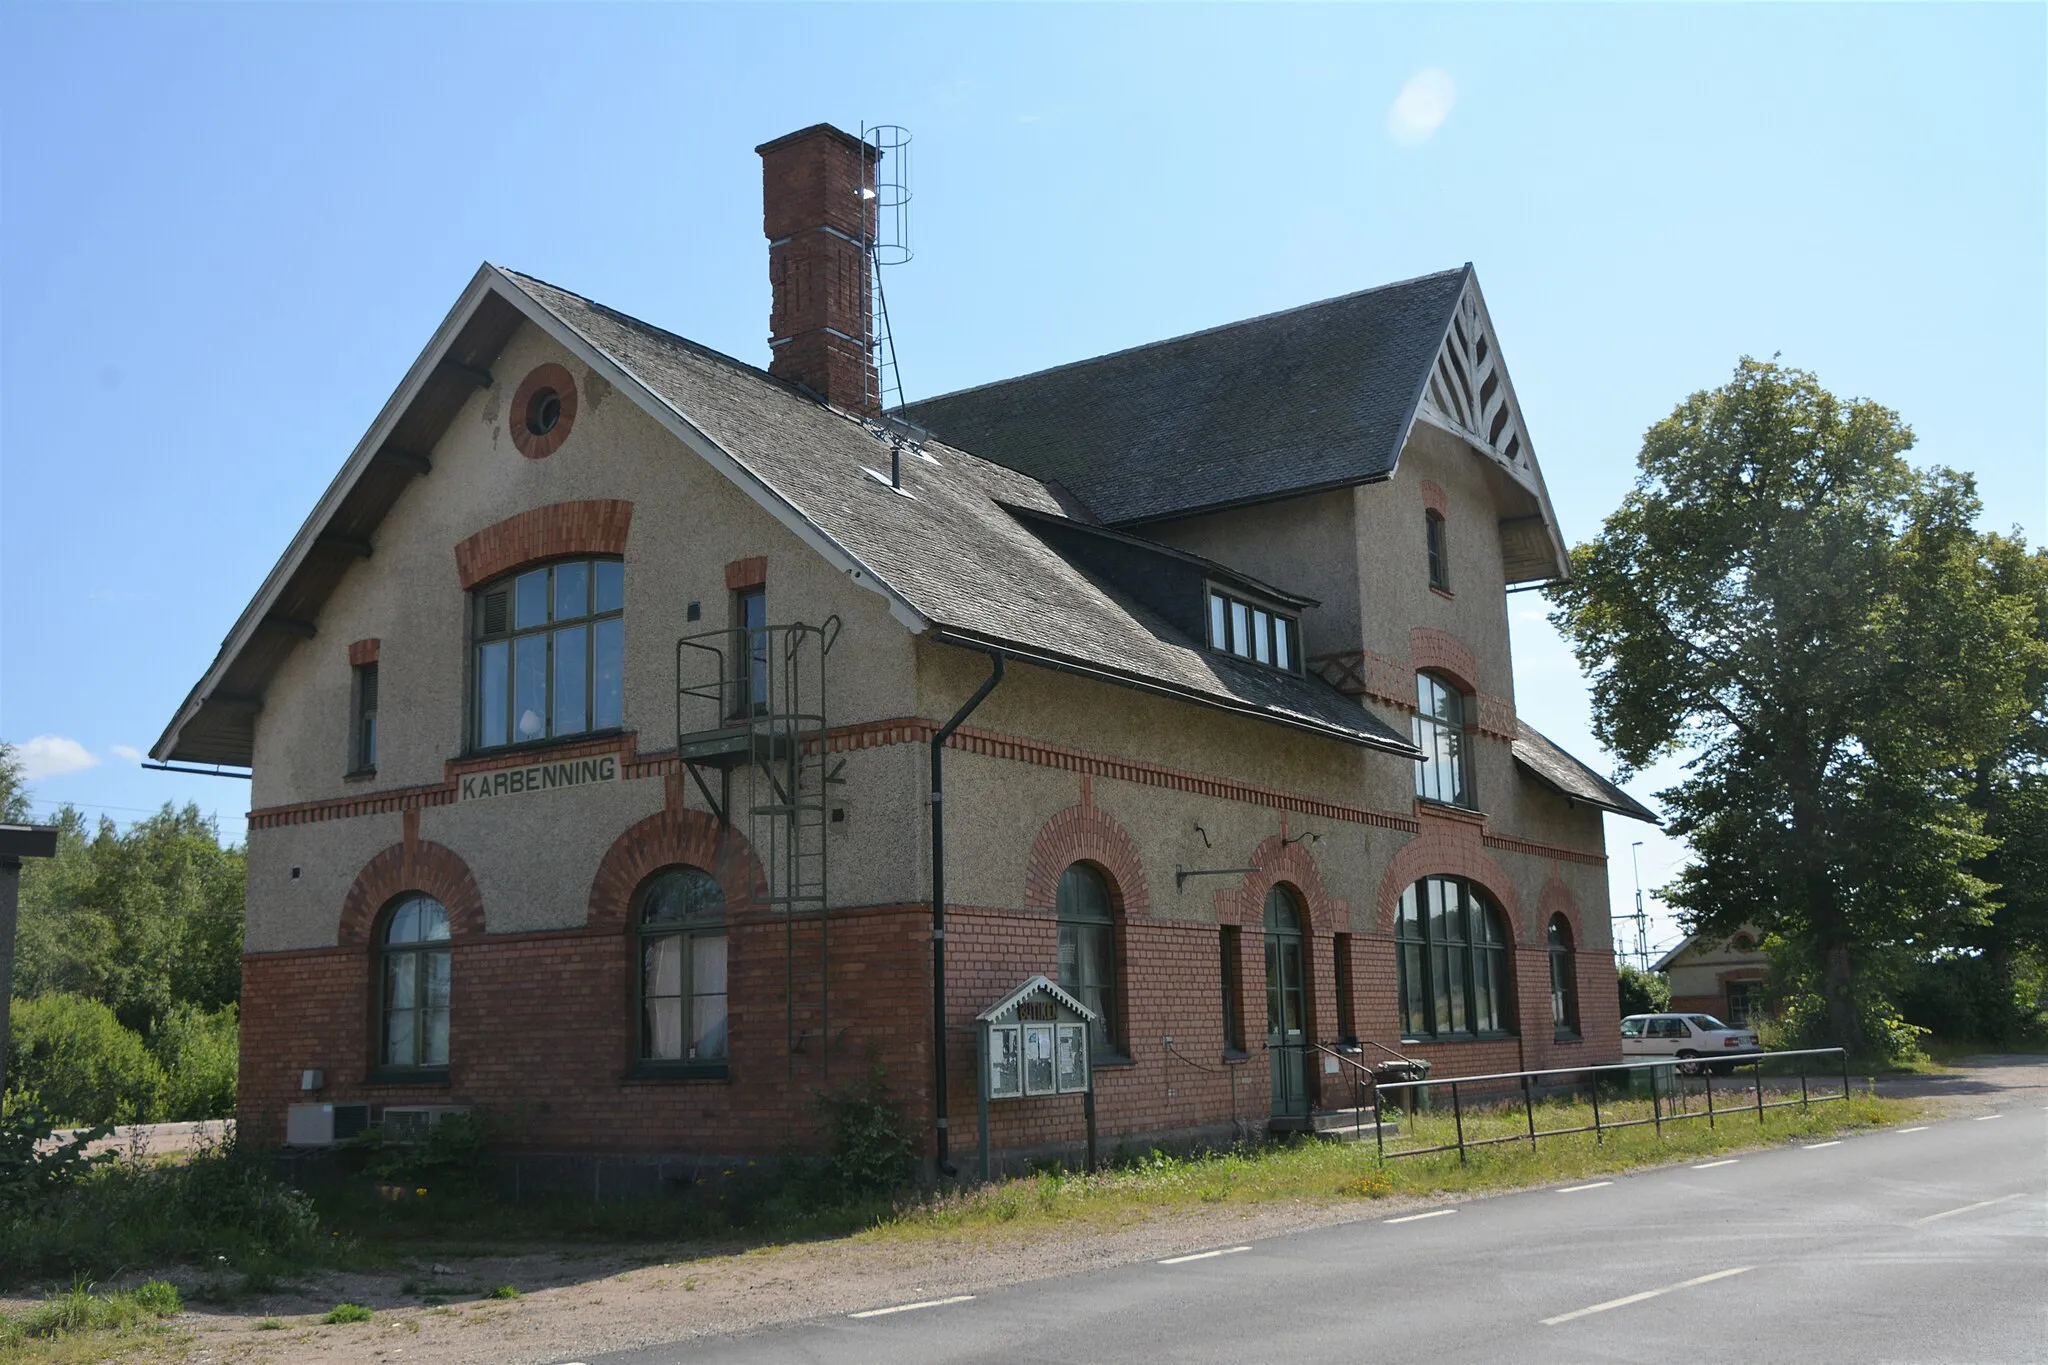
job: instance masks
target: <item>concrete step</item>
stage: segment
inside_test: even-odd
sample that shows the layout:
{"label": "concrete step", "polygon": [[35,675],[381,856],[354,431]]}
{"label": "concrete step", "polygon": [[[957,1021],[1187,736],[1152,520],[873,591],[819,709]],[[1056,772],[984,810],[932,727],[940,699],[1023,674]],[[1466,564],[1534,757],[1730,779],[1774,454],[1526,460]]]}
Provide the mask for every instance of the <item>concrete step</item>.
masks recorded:
{"label": "concrete step", "polygon": [[1384,1124],[1376,1127],[1370,1107],[1361,1109],[1346,1108],[1317,1111],[1306,1118],[1275,1118],[1269,1122],[1269,1132],[1276,1134],[1291,1132],[1306,1132],[1322,1140],[1335,1141],[1373,1140],[1378,1131],[1392,1137],[1399,1131],[1397,1120],[1390,1112]]}

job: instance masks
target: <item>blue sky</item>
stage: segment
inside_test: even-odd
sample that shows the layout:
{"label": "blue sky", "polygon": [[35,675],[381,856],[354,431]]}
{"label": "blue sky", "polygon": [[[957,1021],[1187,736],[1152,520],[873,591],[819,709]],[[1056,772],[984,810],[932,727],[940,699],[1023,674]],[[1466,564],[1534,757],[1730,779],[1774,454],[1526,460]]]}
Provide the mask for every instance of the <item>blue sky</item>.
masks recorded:
{"label": "blue sky", "polygon": [[[900,122],[912,128],[916,259],[888,281],[907,391],[918,397],[1473,260],[1568,538],[1588,538],[1629,485],[1641,433],[1687,393],[1725,380],[1739,355],[1781,353],[1841,394],[1879,398],[1915,426],[1921,458],[1975,471],[1993,523],[2043,539],[2048,205],[2043,6],[821,7],[14,6],[0,136],[0,735],[33,749],[41,805],[68,800],[126,821],[166,800],[196,799],[239,838],[247,786],[135,767],[336,469],[481,259],[526,270],[742,357],[764,363],[768,297],[754,144],[812,122]],[[1592,759],[1584,685],[1530,596],[1514,598],[1522,713]],[[1610,823],[1616,909],[1631,899],[1630,842],[1642,838],[1645,883],[1667,876],[1682,851],[1638,824]],[[1674,774],[1666,768],[1631,784],[1646,796]]]}

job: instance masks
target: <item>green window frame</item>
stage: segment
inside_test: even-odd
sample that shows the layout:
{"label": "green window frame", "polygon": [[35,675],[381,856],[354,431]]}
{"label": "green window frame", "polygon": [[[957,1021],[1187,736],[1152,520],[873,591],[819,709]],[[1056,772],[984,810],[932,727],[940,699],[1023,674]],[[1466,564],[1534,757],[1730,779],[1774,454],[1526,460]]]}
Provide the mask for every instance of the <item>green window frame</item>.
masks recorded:
{"label": "green window frame", "polygon": [[1432,587],[1448,592],[1450,588],[1445,518],[1433,509],[1426,513],[1426,540],[1429,581]]}
{"label": "green window frame", "polygon": [[369,775],[375,772],[377,764],[379,664],[373,661],[356,666],[353,670],[353,706],[350,775]]}
{"label": "green window frame", "polygon": [[1239,925],[1222,925],[1219,934],[1220,974],[1224,1052],[1230,1054],[1243,1054],[1245,1050],[1242,999],[1242,934]]}
{"label": "green window frame", "polygon": [[623,726],[624,586],[623,560],[616,558],[584,558],[527,567],[484,586],[473,594],[473,669],[471,739],[473,750],[484,751],[543,743],[568,736],[613,731]]}
{"label": "green window frame", "polygon": [[1429,877],[1403,891],[1396,920],[1397,984],[1403,1037],[1412,1040],[1500,1037],[1515,1033],[1509,949],[1503,912],[1493,898],[1473,881],[1454,877]]}
{"label": "green window frame", "polygon": [[1112,888],[1103,874],[1089,864],[1077,862],[1064,869],[1056,894],[1058,983],[1097,1014],[1090,1027],[1091,1051],[1096,1059],[1123,1057],[1123,1045],[1115,900]]}
{"label": "green window frame", "polygon": [[379,945],[379,1042],[377,1072],[426,1078],[446,1075],[449,1061],[452,960],[449,917],[444,905],[424,893],[410,893],[392,902],[383,913]]}
{"label": "green window frame", "polygon": [[724,1076],[729,1058],[728,968],[725,891],[710,873],[689,865],[677,865],[659,870],[644,884],[637,898],[636,941],[638,1020],[637,1065],[642,1072]]}
{"label": "green window frame", "polygon": [[1562,915],[1552,916],[1547,929],[1547,944],[1554,1037],[1558,1040],[1574,1040],[1580,1037],[1580,1023],[1573,936],[1569,924]]}

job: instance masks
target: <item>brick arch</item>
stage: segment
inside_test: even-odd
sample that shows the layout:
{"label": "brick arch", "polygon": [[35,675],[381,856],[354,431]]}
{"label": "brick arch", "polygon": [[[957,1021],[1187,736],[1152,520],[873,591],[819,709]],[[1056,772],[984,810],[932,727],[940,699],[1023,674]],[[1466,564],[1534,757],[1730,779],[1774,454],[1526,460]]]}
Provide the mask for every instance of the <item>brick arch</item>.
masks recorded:
{"label": "brick arch", "polygon": [[1585,942],[1581,927],[1581,912],[1575,895],[1554,870],[1541,891],[1538,904],[1538,922],[1532,926],[1533,941],[1548,947],[1548,927],[1553,916],[1562,916],[1570,928],[1575,952],[1584,950]]}
{"label": "brick arch", "polygon": [[1419,484],[1419,490],[1426,510],[1435,513],[1440,517],[1447,516],[1448,500],[1444,490],[1437,482],[1424,477]]}
{"label": "brick arch", "polygon": [[400,895],[417,891],[434,897],[449,911],[451,935],[458,939],[482,936],[486,928],[481,895],[464,859],[443,845],[411,839],[391,846],[372,857],[360,871],[345,898],[337,941],[343,946],[369,947],[381,911]]}
{"label": "brick arch", "polygon": [[1028,858],[1025,877],[1025,905],[1030,908],[1054,909],[1061,876],[1069,865],[1082,861],[1096,867],[1109,881],[1116,907],[1128,915],[1149,913],[1149,888],[1136,842],[1118,822],[1093,804],[1090,782],[1084,786],[1082,802],[1057,813],[1040,829]]}
{"label": "brick arch", "polygon": [[[515,391],[508,415],[509,433],[517,449],[528,459],[543,459],[554,453],[566,440],[574,424],[579,405],[577,387],[571,373],[560,364],[549,362],[537,366],[528,374]],[[536,436],[527,426],[527,410],[535,395],[546,388],[556,392],[560,405],[559,418],[551,431]]]}
{"label": "brick arch", "polygon": [[1465,877],[1486,889],[1503,908],[1511,938],[1527,941],[1527,927],[1513,882],[1484,849],[1478,827],[1463,821],[1424,821],[1422,834],[1399,847],[1391,861],[1379,887],[1378,922],[1380,933],[1392,933],[1400,895],[1410,886],[1430,875]]}
{"label": "brick arch", "polygon": [[1327,933],[1349,929],[1349,903],[1330,897],[1316,862],[1301,841],[1289,841],[1284,831],[1261,842],[1249,862],[1257,870],[1246,875],[1236,890],[1217,893],[1216,902],[1219,921],[1254,927],[1262,925],[1265,899],[1274,885],[1284,885],[1295,892],[1306,914],[1308,932]]}
{"label": "brick arch", "polygon": [[531,509],[479,530],[454,547],[460,585],[465,591],[528,563],[577,554],[624,555],[634,505],[627,500],[597,499],[558,503]]}
{"label": "brick arch", "polygon": [[1411,633],[1411,653],[1415,670],[1439,673],[1453,679],[1467,695],[1476,695],[1479,690],[1477,661],[1471,650],[1450,633],[1435,628],[1414,628]]}
{"label": "brick arch", "polygon": [[767,900],[766,876],[747,839],[704,812],[671,806],[634,824],[615,839],[601,861],[590,890],[586,923],[591,929],[622,930],[631,925],[634,896],[648,877],[662,868],[684,863],[712,873],[724,891],[728,913],[744,912]]}

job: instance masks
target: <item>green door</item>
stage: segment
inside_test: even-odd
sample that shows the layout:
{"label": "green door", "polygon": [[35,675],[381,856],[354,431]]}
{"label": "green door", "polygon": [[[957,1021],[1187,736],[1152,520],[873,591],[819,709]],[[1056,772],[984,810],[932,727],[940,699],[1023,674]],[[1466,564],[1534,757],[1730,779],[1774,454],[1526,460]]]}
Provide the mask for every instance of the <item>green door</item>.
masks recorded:
{"label": "green door", "polygon": [[1306,1000],[1304,977],[1305,958],[1301,917],[1291,892],[1276,886],[1267,895],[1264,914],[1268,1021],[1267,1041],[1272,1083],[1272,1114],[1276,1117],[1305,1117],[1308,1112],[1305,1054]]}

